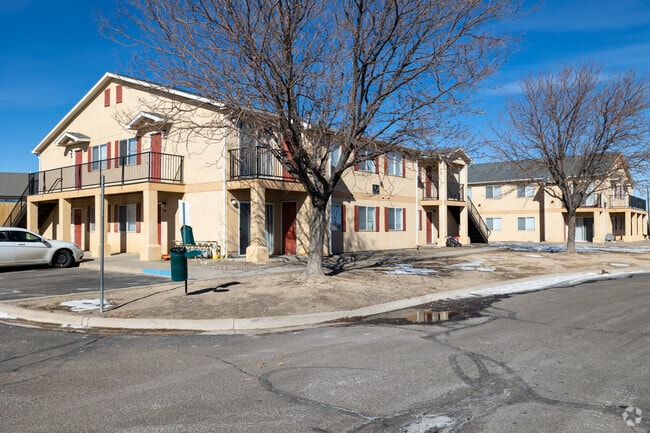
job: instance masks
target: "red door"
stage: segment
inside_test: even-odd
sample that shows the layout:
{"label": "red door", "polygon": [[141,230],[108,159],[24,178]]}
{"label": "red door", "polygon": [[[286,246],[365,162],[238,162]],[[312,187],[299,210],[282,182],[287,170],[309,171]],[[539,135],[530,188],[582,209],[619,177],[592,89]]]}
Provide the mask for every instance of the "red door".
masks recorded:
{"label": "red door", "polygon": [[161,225],[162,221],[162,204],[158,202],[157,211],[157,236],[158,244],[162,246],[162,229]]}
{"label": "red door", "polygon": [[426,198],[436,198],[438,197],[433,197],[432,192],[432,172],[433,170],[431,166],[429,166],[425,168],[425,190]]}
{"label": "red door", "polygon": [[81,150],[77,150],[76,152],[75,150],[75,188],[77,189],[81,189],[82,183],[82,173],[83,157],[83,153]]}
{"label": "red door", "polygon": [[80,247],[82,244],[82,208],[74,208],[73,211],[74,236],[73,242]]}
{"label": "red door", "polygon": [[429,244],[433,243],[433,235],[432,231],[433,225],[433,212],[427,211],[426,214],[426,243]]}
{"label": "red door", "polygon": [[282,202],[282,228],[283,234],[282,253],[286,255],[296,255],[296,202]]}
{"label": "red door", "polygon": [[150,175],[151,181],[160,181],[161,177],[162,139],[162,133],[158,133],[151,136],[151,171]]}

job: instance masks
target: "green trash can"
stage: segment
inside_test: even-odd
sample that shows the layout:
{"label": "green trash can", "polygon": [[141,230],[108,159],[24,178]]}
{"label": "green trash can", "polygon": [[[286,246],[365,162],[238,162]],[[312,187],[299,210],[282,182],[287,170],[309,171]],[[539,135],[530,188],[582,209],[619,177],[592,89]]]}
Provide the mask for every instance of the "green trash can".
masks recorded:
{"label": "green trash can", "polygon": [[191,226],[183,225],[181,228],[181,236],[182,240],[185,245],[194,245],[195,241],[193,235],[193,231]]}
{"label": "green trash can", "polygon": [[175,247],[170,250],[171,273],[171,277],[172,281],[186,281],[188,276],[187,265],[187,258],[186,254],[187,250],[183,247]]}

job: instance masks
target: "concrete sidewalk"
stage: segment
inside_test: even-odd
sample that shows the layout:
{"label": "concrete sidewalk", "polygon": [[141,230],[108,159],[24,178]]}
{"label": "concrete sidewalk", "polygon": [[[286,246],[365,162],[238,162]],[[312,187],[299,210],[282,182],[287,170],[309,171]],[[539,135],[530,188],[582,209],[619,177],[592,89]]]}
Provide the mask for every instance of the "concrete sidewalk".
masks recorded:
{"label": "concrete sidewalk", "polygon": [[[222,260],[188,259],[189,282],[193,296],[183,296],[183,282],[172,282],[150,287],[106,291],[105,298],[115,299],[116,307],[101,314],[97,311],[78,313],[64,311],[58,306],[63,296],[0,303],[0,319],[7,323],[35,323],[45,327],[89,330],[93,329],[215,333],[258,333],[349,321],[353,318],[370,316],[450,298],[480,296],[498,292],[505,287],[513,292],[537,290],[553,285],[574,283],[608,274],[650,271],[646,258],[617,254],[594,254],[577,257],[552,254],[547,256],[516,253],[490,247],[475,248],[452,248],[365,254],[329,259],[328,265],[341,273],[327,278],[326,284],[311,286],[300,283],[299,278],[306,262],[295,258],[275,257],[268,263],[254,264],[238,259]],[[142,262],[133,254],[121,254],[105,258],[105,269],[112,271],[168,275],[170,267],[169,261]],[[447,270],[431,275],[391,275],[392,266],[399,263],[443,267]],[[454,266],[476,263],[479,259],[503,264],[503,272],[476,272],[460,271]],[[98,259],[81,263],[81,268],[99,268]],[[629,262],[628,268],[619,267],[623,261]],[[533,274],[529,269],[531,261],[536,267]],[[517,275],[517,269],[526,269]]]}

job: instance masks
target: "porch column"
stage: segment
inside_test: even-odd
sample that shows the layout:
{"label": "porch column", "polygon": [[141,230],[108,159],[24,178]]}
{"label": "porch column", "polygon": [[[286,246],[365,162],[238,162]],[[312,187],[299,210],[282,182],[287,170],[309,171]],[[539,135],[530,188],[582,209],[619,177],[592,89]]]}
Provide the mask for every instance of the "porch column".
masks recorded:
{"label": "porch column", "polygon": [[[101,208],[102,202],[100,193],[94,196],[95,226],[95,230],[90,233],[90,253],[92,257],[100,257],[101,253],[100,247],[101,221],[102,221],[101,214]],[[109,222],[108,218],[109,212],[109,204],[105,194],[104,201],[104,236],[105,240],[104,245],[104,256],[110,256],[111,252],[111,248],[107,234],[108,226]]]}
{"label": "porch column", "polygon": [[65,199],[58,199],[58,216],[59,226],[57,232],[56,239],[66,241],[72,241],[71,236],[71,226],[72,222],[71,209],[72,209],[70,200]]}
{"label": "porch column", "polygon": [[440,201],[438,212],[438,240],[437,244],[440,246],[446,246],[446,238],[448,235],[448,225],[447,191],[448,187],[447,178],[447,169],[446,162],[441,160],[438,164],[438,197]]}
{"label": "porch column", "polygon": [[593,234],[592,243],[601,243],[605,241],[604,236],[605,238],[604,225],[604,212],[600,211],[593,211],[593,218],[594,221],[593,226]]}
{"label": "porch column", "polygon": [[140,260],[148,261],[153,260],[158,260],[161,258],[162,248],[158,241],[158,190],[144,189],[142,197],[142,211],[141,234]]}
{"label": "porch column", "polygon": [[627,210],[625,212],[625,221],[624,234],[622,240],[626,242],[632,241],[633,239],[633,235],[632,220],[631,211]]}
{"label": "porch column", "polygon": [[27,205],[27,221],[26,219],[27,227],[25,228],[39,234],[38,219],[38,203],[34,202],[28,200]]}
{"label": "porch column", "polygon": [[265,244],[265,188],[261,185],[259,181],[253,181],[251,185],[250,194],[250,244],[246,249],[246,262],[266,262],[269,258],[269,251]]}

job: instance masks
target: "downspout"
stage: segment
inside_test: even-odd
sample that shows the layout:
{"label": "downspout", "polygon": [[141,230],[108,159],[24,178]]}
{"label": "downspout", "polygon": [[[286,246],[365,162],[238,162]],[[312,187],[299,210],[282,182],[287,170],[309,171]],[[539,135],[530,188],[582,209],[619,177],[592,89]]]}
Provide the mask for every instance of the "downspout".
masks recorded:
{"label": "downspout", "polygon": [[227,158],[226,148],[227,144],[225,128],[222,128],[223,134],[222,159],[223,163],[223,167],[222,171],[223,175],[222,182],[223,201],[222,206],[222,226],[223,228],[222,237],[221,258],[227,258],[227,214],[228,210],[227,195],[227,183],[226,179],[227,173],[227,166],[228,162],[226,156]]}
{"label": "downspout", "polygon": [[421,228],[419,225],[420,221],[419,193],[418,182],[420,174],[419,165],[419,160],[416,159],[415,164],[415,210],[414,214],[415,224],[414,223],[415,231],[415,245],[417,249],[419,246],[419,232]]}

